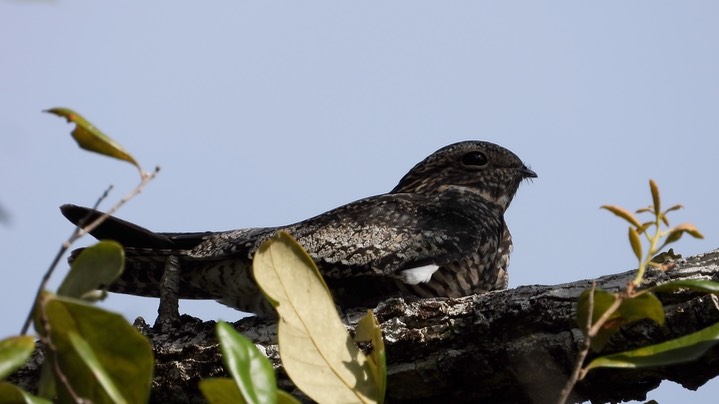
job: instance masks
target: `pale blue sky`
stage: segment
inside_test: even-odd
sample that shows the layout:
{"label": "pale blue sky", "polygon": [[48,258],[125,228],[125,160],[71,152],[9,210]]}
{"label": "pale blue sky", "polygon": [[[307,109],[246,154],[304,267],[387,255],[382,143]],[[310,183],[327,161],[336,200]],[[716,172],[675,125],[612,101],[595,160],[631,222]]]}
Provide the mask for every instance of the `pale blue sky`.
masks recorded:
{"label": "pale blue sky", "polygon": [[[0,11],[0,204],[11,214],[11,225],[0,227],[2,337],[19,331],[39,278],[72,228],[57,211],[62,203],[91,205],[109,184],[115,184],[114,201],[132,188],[138,179],[133,166],[80,151],[69,136],[71,126],[41,110],[62,105],[77,110],[126,147],[147,169],[160,164],[161,175],[118,215],[152,229],[167,231],[217,230],[292,223],[350,201],[389,190],[417,162],[444,145],[466,139],[492,140],[514,151],[540,175],[537,180],[522,185],[506,217],[515,239],[509,285],[567,282],[630,269],[634,264],[623,223],[597,207],[608,202],[634,208],[649,204],[648,178],[656,179],[667,203],[682,202],[687,208],[675,215],[676,222],[693,221],[705,232],[705,241],[683,240],[675,248],[686,256],[719,247],[717,164],[719,117],[719,3],[711,1],[506,2],[212,2],[123,2],[124,6],[76,1],[2,1]],[[719,382],[713,381],[695,393],[666,386],[649,396],[663,402],[711,402],[719,392]],[[156,301],[113,294],[103,305],[133,318],[139,315],[154,320]],[[201,318],[235,320],[240,314],[213,302],[181,304],[184,311]]]}

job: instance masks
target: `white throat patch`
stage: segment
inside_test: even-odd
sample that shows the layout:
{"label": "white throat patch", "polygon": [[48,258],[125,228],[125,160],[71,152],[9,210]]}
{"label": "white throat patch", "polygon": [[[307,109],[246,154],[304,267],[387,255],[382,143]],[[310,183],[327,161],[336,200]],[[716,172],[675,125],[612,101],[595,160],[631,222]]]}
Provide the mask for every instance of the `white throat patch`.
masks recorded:
{"label": "white throat patch", "polygon": [[434,272],[436,272],[440,267],[434,264],[430,264],[424,266],[408,269],[401,271],[399,275],[401,280],[405,283],[411,285],[416,285],[416,284],[429,282]]}

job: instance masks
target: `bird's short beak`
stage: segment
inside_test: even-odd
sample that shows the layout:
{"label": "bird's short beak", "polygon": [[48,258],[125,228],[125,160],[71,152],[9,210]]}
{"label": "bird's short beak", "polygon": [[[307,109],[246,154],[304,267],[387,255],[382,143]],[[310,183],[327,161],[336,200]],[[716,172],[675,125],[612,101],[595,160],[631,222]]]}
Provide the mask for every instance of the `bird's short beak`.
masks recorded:
{"label": "bird's short beak", "polygon": [[524,178],[536,178],[538,177],[536,173],[532,170],[526,167],[526,166],[521,169],[521,173],[522,172]]}

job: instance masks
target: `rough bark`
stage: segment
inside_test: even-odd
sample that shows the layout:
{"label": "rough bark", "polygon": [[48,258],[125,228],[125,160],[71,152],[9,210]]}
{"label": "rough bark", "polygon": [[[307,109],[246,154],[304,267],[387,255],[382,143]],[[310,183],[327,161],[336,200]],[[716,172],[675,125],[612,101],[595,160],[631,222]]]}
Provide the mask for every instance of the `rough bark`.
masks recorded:
{"label": "rough bark", "polygon": [[[397,297],[380,303],[375,312],[381,322],[386,342],[388,365],[388,402],[460,402],[537,403],[554,402],[569,374],[583,337],[574,320],[575,303],[579,294],[591,285],[591,279],[553,286],[528,286],[458,299],[432,299],[409,302]],[[155,351],[156,365],[152,402],[203,402],[196,384],[202,378],[225,375],[214,333],[214,324],[183,315],[180,326],[167,333],[156,333],[140,319],[135,323],[151,340]],[[714,347],[699,360],[686,364],[658,368],[631,370],[601,369],[592,372],[576,386],[570,401],[615,402],[634,399],[641,400],[663,380],[672,380],[690,389],[695,389],[719,374],[719,347]],[[719,300],[716,296],[685,292],[659,295],[665,305],[667,322],[663,327],[645,320],[626,327],[611,339],[604,353],[616,352],[671,339],[702,329],[719,321]],[[647,284],[651,285],[675,279],[711,279],[719,282],[719,249],[679,261],[676,267],[665,273],[656,271],[648,274]],[[294,387],[282,370],[276,343],[276,323],[247,317],[235,323],[236,328],[256,342],[274,362],[278,372],[278,382],[282,388],[292,391]],[[598,278],[597,288],[614,291],[624,287],[633,275],[632,271]],[[35,357],[29,365],[11,379],[30,389],[36,377],[40,357]],[[349,324],[355,323],[365,310],[344,313]]]}

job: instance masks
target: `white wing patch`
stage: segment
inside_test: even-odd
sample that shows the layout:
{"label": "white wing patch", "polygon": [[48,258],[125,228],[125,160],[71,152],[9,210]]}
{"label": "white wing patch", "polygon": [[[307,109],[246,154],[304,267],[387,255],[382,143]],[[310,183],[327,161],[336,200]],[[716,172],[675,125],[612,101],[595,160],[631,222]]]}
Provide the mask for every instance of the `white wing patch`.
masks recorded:
{"label": "white wing patch", "polygon": [[401,280],[405,283],[411,285],[416,285],[416,284],[429,282],[434,272],[435,272],[439,269],[439,265],[431,264],[429,265],[423,266],[409,269],[401,271],[399,275]]}

